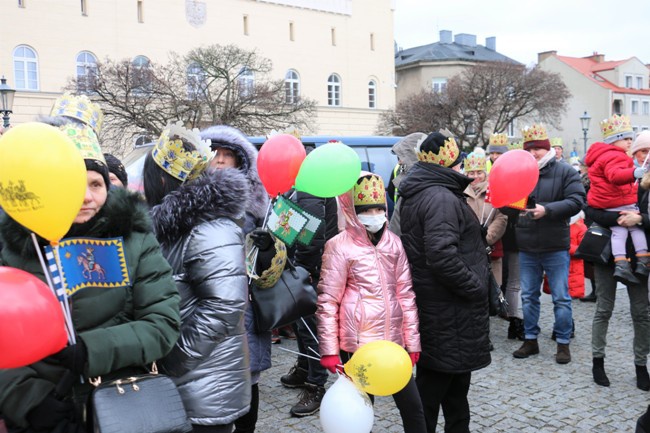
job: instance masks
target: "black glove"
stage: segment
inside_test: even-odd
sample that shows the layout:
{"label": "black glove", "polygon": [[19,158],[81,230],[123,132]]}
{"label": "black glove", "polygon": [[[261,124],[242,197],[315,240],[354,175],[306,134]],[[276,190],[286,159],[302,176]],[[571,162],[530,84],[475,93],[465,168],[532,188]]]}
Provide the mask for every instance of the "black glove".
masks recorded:
{"label": "black glove", "polygon": [[56,398],[53,393],[49,393],[42,402],[28,413],[26,417],[29,424],[34,430],[50,430],[54,427],[65,421],[74,419],[74,404],[70,401],[63,401]]}
{"label": "black glove", "polygon": [[57,353],[48,357],[57,361],[64,367],[71,371],[76,375],[83,375],[85,369],[85,365],[87,361],[87,350],[85,345],[81,339],[78,339],[76,344],[66,347]]}
{"label": "black glove", "polygon": [[261,229],[254,229],[250,235],[254,245],[258,247],[260,251],[265,251],[269,249],[273,244],[273,239],[268,231]]}

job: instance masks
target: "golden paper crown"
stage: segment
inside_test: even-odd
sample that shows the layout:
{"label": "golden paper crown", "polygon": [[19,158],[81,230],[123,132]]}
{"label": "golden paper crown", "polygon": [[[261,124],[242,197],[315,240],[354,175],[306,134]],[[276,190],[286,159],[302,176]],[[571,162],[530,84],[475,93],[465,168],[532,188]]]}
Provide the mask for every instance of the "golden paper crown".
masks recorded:
{"label": "golden paper crown", "polygon": [[489,139],[489,145],[504,146],[508,145],[508,138],[506,134],[504,133],[498,133],[494,134],[491,134],[490,138]]}
{"label": "golden paper crown", "polygon": [[533,124],[533,125],[522,130],[523,140],[524,143],[532,141],[544,140],[548,140],[548,136],[546,130],[544,126],[540,124]]}
{"label": "golden paper crown", "polygon": [[88,126],[75,123],[70,123],[60,126],[59,128],[75,145],[82,155],[83,159],[92,159],[101,161],[105,165],[107,165],[96,135],[94,131]]}
{"label": "golden paper crown", "polygon": [[449,167],[454,162],[455,162],[459,155],[459,148],[453,136],[448,138],[444,141],[444,145],[439,150],[438,154],[435,154],[431,151],[425,152],[419,151],[420,147],[418,144],[417,152],[418,160],[424,162],[437,164]]}
{"label": "golden paper crown", "polygon": [[375,205],[382,206],[386,206],[385,189],[382,179],[378,175],[373,175],[368,177],[364,177],[360,183],[354,185],[354,206]]}
{"label": "golden paper crown", "polygon": [[[179,121],[174,124],[168,125],[161,134],[152,152],[152,156],[157,165],[173,177],[183,182],[197,178],[207,167],[214,155],[210,148],[210,140],[202,140],[198,129],[189,130],[182,126],[182,122]],[[195,149],[191,151],[184,150],[181,138],[193,145]]]}
{"label": "golden paper crown", "polygon": [[561,137],[555,137],[550,139],[550,143],[551,147],[563,147],[563,141]]}
{"label": "golden paper crown", "polygon": [[466,173],[470,171],[486,171],[486,159],[485,154],[475,152],[471,152],[466,158],[464,164],[464,170]]}
{"label": "golden paper crown", "polygon": [[509,143],[508,146],[508,150],[512,150],[523,149],[523,142],[519,141],[517,142]]}
{"label": "golden paper crown", "polygon": [[267,139],[275,135],[284,134],[286,134],[291,135],[295,137],[299,140],[301,140],[301,136],[300,131],[293,126],[291,126],[283,130],[273,130],[268,134],[266,135]]}
{"label": "golden paper crown", "polygon": [[624,115],[614,115],[608,119],[603,120],[600,124],[600,126],[603,136],[606,143],[611,143],[620,139],[627,138],[633,138],[634,134],[629,118]]}
{"label": "golden paper crown", "polygon": [[68,93],[65,93],[55,101],[49,116],[65,116],[74,118],[86,124],[92,128],[98,136],[103,123],[103,114],[99,106],[91,101],[87,96],[83,95],[75,96]]}

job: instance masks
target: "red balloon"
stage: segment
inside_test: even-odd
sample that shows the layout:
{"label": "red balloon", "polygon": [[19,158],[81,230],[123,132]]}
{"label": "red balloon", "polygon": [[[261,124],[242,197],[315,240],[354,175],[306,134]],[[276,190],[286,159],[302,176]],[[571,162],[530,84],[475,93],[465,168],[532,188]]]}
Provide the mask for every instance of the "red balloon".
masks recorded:
{"label": "red balloon", "polygon": [[57,299],[48,286],[36,277],[31,274],[21,270],[9,267],[0,267],[0,368],[16,368],[31,364],[59,351],[65,347],[68,342],[63,312]]}
{"label": "red balloon", "polygon": [[527,197],[532,192],[536,185],[539,177],[539,171],[537,162],[531,154],[523,150],[518,149],[509,151],[500,156],[495,162],[492,167],[489,174],[489,181],[490,201],[493,207],[497,208],[506,206],[517,202]]}
{"label": "red balloon", "polygon": [[301,165],[306,156],[306,151],[300,140],[294,136],[287,134],[279,134],[271,137],[263,144],[259,152],[257,160],[257,165],[259,176],[266,190],[270,196],[274,198],[279,194],[289,191],[293,186]]}

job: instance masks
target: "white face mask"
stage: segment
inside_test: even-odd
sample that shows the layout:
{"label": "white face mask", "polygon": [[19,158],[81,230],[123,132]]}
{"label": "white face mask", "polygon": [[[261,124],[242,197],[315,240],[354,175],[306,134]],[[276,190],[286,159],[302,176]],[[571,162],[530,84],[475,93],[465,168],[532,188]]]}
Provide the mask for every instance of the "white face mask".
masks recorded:
{"label": "white face mask", "polygon": [[385,214],[380,214],[378,215],[357,215],[359,220],[366,228],[369,232],[373,233],[377,233],[383,227],[386,222],[386,218]]}

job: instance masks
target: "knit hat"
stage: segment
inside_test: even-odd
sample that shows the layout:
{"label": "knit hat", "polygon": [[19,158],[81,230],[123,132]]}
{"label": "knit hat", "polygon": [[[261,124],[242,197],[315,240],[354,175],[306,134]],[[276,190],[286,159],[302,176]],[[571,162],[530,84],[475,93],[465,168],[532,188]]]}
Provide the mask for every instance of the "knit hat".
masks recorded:
{"label": "knit hat", "polygon": [[122,183],[126,187],[128,183],[128,175],[126,171],[124,166],[120,160],[111,154],[107,153],[103,153],[108,167],[109,172],[114,174]]}
{"label": "knit hat", "polygon": [[98,173],[102,176],[105,183],[107,189],[110,189],[110,184],[111,186],[108,167],[102,162],[96,159],[86,158],[84,161],[87,171],[94,171]]}
{"label": "knit hat", "polygon": [[354,198],[354,207],[357,214],[373,208],[380,208],[386,211],[386,194],[382,178],[374,174],[370,174],[359,178],[353,188]]}
{"label": "knit hat", "polygon": [[490,135],[489,142],[487,149],[487,154],[495,152],[502,154],[508,150],[508,139],[506,134],[502,133],[499,133]]}
{"label": "knit hat", "polygon": [[630,123],[630,119],[624,115],[614,115],[608,119],[603,120],[600,124],[602,135],[603,133],[603,141],[607,144],[611,144],[616,141],[628,138],[634,138],[634,132]]}
{"label": "knit hat", "polygon": [[466,173],[472,171],[486,171],[486,155],[482,152],[478,152],[474,151],[468,155],[464,161],[464,170]]}
{"label": "knit hat", "polygon": [[438,164],[447,167],[452,167],[462,162],[461,153],[454,137],[445,135],[440,132],[433,132],[424,140],[416,150],[418,156],[418,160],[424,162]]}
{"label": "knit hat", "polygon": [[527,151],[530,149],[534,148],[550,150],[551,147],[545,127],[543,125],[533,124],[533,125],[522,130],[523,140],[523,149]]}
{"label": "knit hat", "polygon": [[631,148],[631,154],[634,155],[637,151],[645,149],[650,149],[650,130],[646,130],[639,133],[636,137]]}

